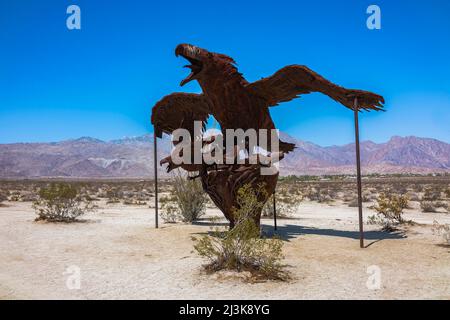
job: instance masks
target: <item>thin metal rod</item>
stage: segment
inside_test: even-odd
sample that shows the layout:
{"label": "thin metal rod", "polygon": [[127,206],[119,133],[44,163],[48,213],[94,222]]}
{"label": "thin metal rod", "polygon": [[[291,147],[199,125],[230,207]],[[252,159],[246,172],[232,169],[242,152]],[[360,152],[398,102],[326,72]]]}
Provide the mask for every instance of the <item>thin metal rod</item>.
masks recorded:
{"label": "thin metal rod", "polygon": [[356,156],[357,178],[358,199],[359,219],[360,244],[360,248],[364,248],[364,240],[363,219],[362,196],[362,191],[361,170],[360,151],[359,132],[359,128],[358,113],[359,111],[357,98],[355,96],[354,105],[354,114],[355,134]]}
{"label": "thin metal rod", "polygon": [[276,232],[277,228],[277,223],[276,206],[276,194],[274,190],[273,197],[273,203],[274,219],[274,229]]}
{"label": "thin metal rod", "polygon": [[154,128],[154,178],[155,198],[155,228],[158,228],[158,185],[157,166],[157,143],[156,128]]}

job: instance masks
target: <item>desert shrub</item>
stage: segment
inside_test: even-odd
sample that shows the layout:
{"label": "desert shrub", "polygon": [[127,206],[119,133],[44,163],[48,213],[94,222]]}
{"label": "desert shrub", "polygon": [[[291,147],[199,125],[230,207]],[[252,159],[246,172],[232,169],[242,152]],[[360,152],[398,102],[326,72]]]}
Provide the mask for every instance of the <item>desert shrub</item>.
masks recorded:
{"label": "desert shrub", "polygon": [[6,194],[2,192],[1,194],[0,192],[0,206],[3,204],[1,203],[5,201],[9,199],[8,198],[7,194]]}
{"label": "desert shrub", "polygon": [[[282,218],[288,218],[292,216],[296,211],[299,204],[302,200],[302,198],[298,196],[295,197],[293,196],[287,198],[283,198],[276,196],[276,207],[277,217]],[[269,218],[273,218],[274,215],[273,196],[272,194],[264,206],[262,210],[262,217]]]}
{"label": "desert shrub", "polygon": [[[359,205],[358,201],[358,197],[350,197],[352,198],[347,198],[348,200],[348,206],[351,207],[358,207]],[[370,198],[366,195],[362,195],[362,202],[365,203],[372,201],[370,200],[375,200],[375,202],[378,198],[375,196],[374,196],[371,198]]]}
{"label": "desert shrub", "polygon": [[438,208],[442,208],[446,210],[448,210],[448,203],[447,203],[443,201],[422,201],[420,205],[422,212],[434,213],[438,212],[437,210]]}
{"label": "desert shrub", "polygon": [[320,189],[319,192],[317,201],[320,203],[328,203],[333,202],[334,198],[336,197],[336,193],[332,190],[328,189]]}
{"label": "desert shrub", "polygon": [[433,201],[422,201],[420,205],[422,212],[428,212],[432,213],[437,212],[437,208],[435,206]]}
{"label": "desert shrub", "polygon": [[36,194],[32,192],[26,192],[22,194],[21,195],[20,201],[27,202],[33,202],[37,200],[38,200],[39,196]]}
{"label": "desert shrub", "polygon": [[412,186],[413,191],[418,192],[422,192],[424,187],[423,186],[422,184],[418,183],[414,184]]}
{"label": "desert shrub", "polygon": [[348,204],[349,207],[357,207],[359,206],[358,199],[359,198],[354,198],[350,200]]}
{"label": "desert shrub", "polygon": [[14,202],[22,201],[21,200],[21,193],[18,191],[15,191],[11,192],[11,193],[9,197],[9,201]]}
{"label": "desert shrub", "polygon": [[36,221],[43,220],[51,222],[72,222],[85,213],[94,210],[92,203],[80,197],[77,189],[72,185],[65,183],[53,183],[48,187],[42,188],[39,192],[39,199],[33,203],[33,207],[37,215]]}
{"label": "desert shrub", "polygon": [[448,224],[440,224],[436,221],[434,221],[433,227],[432,229],[434,234],[436,234],[441,235],[445,243],[445,244],[450,245],[450,225]]}
{"label": "desert shrub", "polygon": [[449,199],[450,199],[450,188],[447,188],[444,192],[446,198]]}
{"label": "desert shrub", "polygon": [[274,238],[270,239],[264,238],[260,238],[260,231],[253,218],[254,211],[262,209],[263,205],[259,200],[260,192],[264,192],[263,186],[254,189],[249,185],[245,185],[237,192],[237,200],[240,208],[234,208],[234,215],[236,219],[236,223],[234,228],[228,231],[217,228],[213,231],[211,235],[207,235],[200,238],[192,238],[195,241],[194,248],[200,256],[208,259],[209,263],[205,266],[206,270],[213,272],[225,269],[237,271],[249,271],[255,277],[259,279],[267,279],[284,280],[288,277],[281,262],[284,257],[282,251],[283,243],[280,239]]}
{"label": "desert shrub", "polygon": [[422,200],[427,201],[435,201],[440,199],[441,194],[440,190],[438,190],[434,188],[428,187],[430,188],[426,188],[424,194],[422,198]]}
{"label": "desert shrub", "polygon": [[396,190],[394,191],[398,194],[403,194],[407,193],[408,190],[407,189],[402,183],[394,183],[392,187],[392,190]]}
{"label": "desert shrub", "polygon": [[371,191],[364,191],[362,197],[362,201],[366,203],[369,202],[373,201],[371,200],[376,200],[377,197],[374,195],[373,195]]}
{"label": "desert shrub", "polygon": [[408,206],[408,198],[403,195],[399,195],[391,193],[389,194],[381,193],[377,200],[377,204],[371,207],[373,209],[377,212],[377,214],[369,217],[367,221],[371,224],[378,224],[382,226],[384,230],[393,230],[395,225],[401,224],[405,222],[402,216],[403,212]]}
{"label": "desert shrub", "polygon": [[344,193],[342,197],[343,202],[349,203],[348,202],[354,201],[355,197],[352,195],[345,193]]}
{"label": "desert shrub", "polygon": [[161,206],[162,218],[167,220],[169,222],[174,222],[179,219],[185,222],[192,222],[196,220],[204,214],[206,209],[207,197],[206,193],[204,192],[200,181],[191,179],[183,175],[178,171],[174,176],[174,182],[171,189],[172,198],[170,199],[161,201]]}
{"label": "desert shrub", "polygon": [[118,189],[113,187],[106,190],[106,192],[107,204],[112,203],[119,203],[121,198],[123,197],[123,193],[122,191]]}
{"label": "desert shrub", "polygon": [[162,207],[161,213],[160,216],[165,223],[175,223],[179,220],[179,216],[177,207],[172,203],[167,203],[166,205]]}
{"label": "desert shrub", "polygon": [[180,219],[178,211],[179,211],[178,207],[175,202],[175,199],[171,197],[167,196],[163,196],[159,199],[159,204],[160,202],[161,206],[160,216],[165,223],[175,223]]}
{"label": "desert shrub", "polygon": [[322,188],[319,186],[315,186],[317,187],[312,187],[307,189],[306,192],[306,197],[311,201],[316,201],[319,203],[327,203],[332,202],[335,197],[336,197],[336,193],[334,191],[327,189]]}
{"label": "desert shrub", "polygon": [[318,201],[319,197],[320,197],[320,190],[318,188],[312,187],[308,187],[305,193],[306,197],[311,201]]}
{"label": "desert shrub", "polygon": [[407,195],[410,201],[420,201],[421,199],[419,195],[417,194],[419,193],[413,192],[408,192]]}

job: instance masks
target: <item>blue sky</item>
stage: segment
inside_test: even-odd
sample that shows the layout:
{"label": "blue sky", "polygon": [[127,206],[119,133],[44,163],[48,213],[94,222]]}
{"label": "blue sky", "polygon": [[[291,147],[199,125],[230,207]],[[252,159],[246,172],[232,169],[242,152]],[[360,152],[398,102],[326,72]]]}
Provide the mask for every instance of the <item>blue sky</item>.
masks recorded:
{"label": "blue sky", "polygon": [[[187,70],[180,68],[187,62],[174,56],[174,48],[179,43],[187,42],[234,57],[240,70],[250,82],[270,75],[287,64],[304,64],[334,82],[349,88],[365,89],[381,94],[386,98],[386,113],[368,113],[361,115],[361,139],[384,142],[394,135],[412,135],[431,137],[450,142],[450,0],[410,1],[353,0],[345,1],[241,1],[96,1],[92,0],[18,1],[0,1],[0,143],[50,141],[89,136],[107,140],[127,136],[141,135],[152,131],[149,121],[151,106],[163,96],[176,91],[199,92],[199,86],[193,82],[180,89],[179,82],[186,76]],[[342,144],[354,141],[352,112],[319,94],[311,94],[270,110],[277,126],[295,137],[324,145]],[[369,30],[366,26],[366,9],[372,3],[381,7],[382,30]],[[76,3],[81,9],[81,30],[67,30],[66,25],[66,7]]]}

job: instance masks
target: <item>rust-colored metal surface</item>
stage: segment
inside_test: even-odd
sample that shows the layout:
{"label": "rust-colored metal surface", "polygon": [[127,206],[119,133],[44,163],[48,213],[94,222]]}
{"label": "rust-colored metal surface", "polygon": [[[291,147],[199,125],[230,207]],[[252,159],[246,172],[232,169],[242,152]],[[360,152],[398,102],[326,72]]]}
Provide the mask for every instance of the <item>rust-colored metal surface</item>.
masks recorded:
{"label": "rust-colored metal surface", "polygon": [[[358,108],[368,111],[373,110],[377,111],[382,110],[384,101],[382,96],[363,90],[347,89],[332,83],[305,66],[297,65],[286,66],[269,77],[250,83],[238,71],[232,58],[224,54],[214,53],[189,44],[179,44],[175,50],[175,54],[184,58],[191,63],[187,66],[191,71],[188,77],[181,81],[181,86],[196,79],[202,90],[202,94],[184,93],[171,93],[156,103],[152,110],[151,122],[154,126],[156,136],[161,137],[163,133],[171,134],[178,129],[185,129],[189,131],[193,142],[195,138],[194,121],[201,121],[204,126],[210,114],[219,122],[224,139],[226,129],[256,129],[276,129],[269,112],[269,108],[311,92],[321,92],[353,111],[355,98],[358,102]],[[270,175],[261,175],[261,164],[230,164],[208,165],[203,162],[195,164],[189,163],[175,164],[169,156],[160,162],[166,164],[168,172],[178,167],[189,172],[198,172],[204,189],[230,222],[230,227],[235,224],[232,207],[237,207],[236,196],[237,190],[247,183],[255,187],[264,182],[267,193],[260,200],[265,203],[276,188],[278,173]],[[296,146],[279,140],[279,160]],[[261,211],[254,213],[255,221],[259,226]],[[266,147],[268,152],[272,152],[270,142]],[[268,141],[272,138],[269,133]]]}

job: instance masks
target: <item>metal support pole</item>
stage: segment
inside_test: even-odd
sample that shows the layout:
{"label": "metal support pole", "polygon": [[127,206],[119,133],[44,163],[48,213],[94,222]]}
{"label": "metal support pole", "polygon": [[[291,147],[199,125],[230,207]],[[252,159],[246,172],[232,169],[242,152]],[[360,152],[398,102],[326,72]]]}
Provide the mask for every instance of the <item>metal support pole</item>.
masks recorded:
{"label": "metal support pole", "polygon": [[277,224],[276,207],[276,194],[274,190],[273,197],[273,202],[274,218],[274,229],[276,232],[277,228]]}
{"label": "metal support pole", "polygon": [[358,106],[358,101],[355,96],[354,105],[354,112],[355,134],[356,155],[357,177],[358,200],[359,216],[359,221],[360,243],[360,247],[364,249],[364,242],[363,219],[362,196],[361,166],[360,157],[359,129],[358,116],[359,109]]}
{"label": "metal support pole", "polygon": [[157,143],[156,128],[154,128],[154,178],[155,198],[155,228],[158,228],[158,185],[157,166]]}

